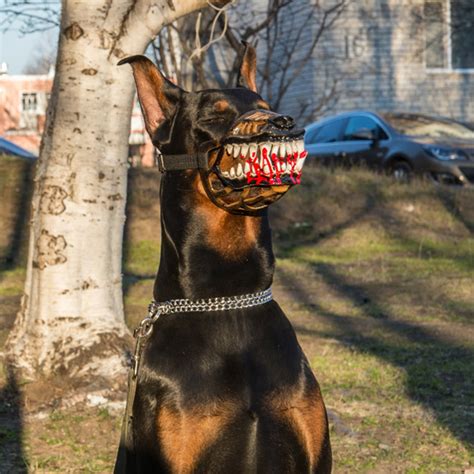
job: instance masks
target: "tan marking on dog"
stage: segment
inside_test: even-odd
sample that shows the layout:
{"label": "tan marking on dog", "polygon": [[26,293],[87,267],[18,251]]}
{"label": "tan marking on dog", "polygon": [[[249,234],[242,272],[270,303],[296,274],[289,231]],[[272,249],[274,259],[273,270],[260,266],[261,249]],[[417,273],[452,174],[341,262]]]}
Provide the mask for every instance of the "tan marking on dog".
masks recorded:
{"label": "tan marking on dog", "polygon": [[220,99],[222,100],[218,100],[214,105],[214,107],[215,111],[219,112],[223,112],[229,109],[230,105],[228,101],[224,99]]}
{"label": "tan marking on dog", "polygon": [[244,55],[240,69],[240,74],[244,79],[247,87],[252,91],[257,92],[256,77],[256,51],[251,45],[246,46]]}
{"label": "tan marking on dog", "polygon": [[255,246],[260,233],[261,221],[261,217],[234,215],[218,207],[210,201],[205,191],[199,175],[197,175],[195,185],[198,192],[196,194],[196,210],[200,215],[204,224],[207,228],[206,239],[206,243],[226,260],[235,261],[243,259],[248,253]]}
{"label": "tan marking on dog", "polygon": [[157,418],[157,424],[159,441],[172,472],[176,474],[186,474],[194,472],[197,463],[202,453],[217,440],[222,431],[232,420],[237,412],[237,403],[227,401],[205,406],[197,406],[187,411],[163,406],[159,411]]}
{"label": "tan marking on dog", "polygon": [[162,74],[150,60],[144,57],[133,57],[130,63],[132,67],[134,77],[136,85],[137,93],[141,106],[145,122],[145,126],[151,138],[158,127],[163,121],[165,117],[170,118],[174,112],[173,101],[169,99],[165,92],[166,86],[166,80]]}
{"label": "tan marking on dog", "polygon": [[270,110],[270,106],[265,101],[261,100],[260,99],[257,103],[257,105],[259,109]]}
{"label": "tan marking on dog", "polygon": [[246,121],[248,120],[241,122],[238,126],[240,130],[240,135],[242,136],[246,135],[249,136],[256,135],[262,127],[266,125],[267,122],[262,120],[257,121],[251,120],[253,121]]}
{"label": "tan marking on dog", "polygon": [[270,398],[267,405],[273,414],[293,428],[308,455],[311,468],[311,472],[321,461],[322,450],[328,435],[327,420],[326,413],[322,397],[318,386],[308,393],[303,393],[299,390],[279,394]]}

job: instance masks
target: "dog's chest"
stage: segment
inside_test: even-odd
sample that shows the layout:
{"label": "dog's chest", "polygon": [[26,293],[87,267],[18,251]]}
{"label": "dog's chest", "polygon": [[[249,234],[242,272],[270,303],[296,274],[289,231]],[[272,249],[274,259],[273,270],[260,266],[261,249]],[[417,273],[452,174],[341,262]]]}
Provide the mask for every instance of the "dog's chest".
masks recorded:
{"label": "dog's chest", "polygon": [[255,397],[260,397],[286,385],[294,385],[301,376],[302,368],[302,354],[291,327],[283,314],[276,307],[273,312],[265,311],[260,308],[220,313],[169,315],[158,321],[145,351],[144,363],[151,372],[163,380],[169,381],[169,388],[177,390],[190,400],[205,400],[229,394],[249,402]]}

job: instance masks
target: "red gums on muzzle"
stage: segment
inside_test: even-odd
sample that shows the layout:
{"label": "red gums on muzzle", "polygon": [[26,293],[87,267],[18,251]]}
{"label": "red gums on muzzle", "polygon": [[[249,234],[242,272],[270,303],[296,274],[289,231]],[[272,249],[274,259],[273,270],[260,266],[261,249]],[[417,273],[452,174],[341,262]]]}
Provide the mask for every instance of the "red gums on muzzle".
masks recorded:
{"label": "red gums on muzzle", "polygon": [[[290,166],[289,176],[293,184],[300,184],[301,180],[302,172],[296,169],[298,159],[305,159],[308,153],[305,151],[298,153],[288,154],[286,158],[279,157],[274,152],[270,157],[266,149],[262,149],[262,166],[260,166],[258,153],[254,153],[245,160],[249,165],[250,169],[246,174],[247,184],[260,185],[264,184],[275,185],[279,185],[284,184],[280,178],[284,172],[282,165],[285,163]],[[265,167],[267,167],[271,174],[265,172]]]}

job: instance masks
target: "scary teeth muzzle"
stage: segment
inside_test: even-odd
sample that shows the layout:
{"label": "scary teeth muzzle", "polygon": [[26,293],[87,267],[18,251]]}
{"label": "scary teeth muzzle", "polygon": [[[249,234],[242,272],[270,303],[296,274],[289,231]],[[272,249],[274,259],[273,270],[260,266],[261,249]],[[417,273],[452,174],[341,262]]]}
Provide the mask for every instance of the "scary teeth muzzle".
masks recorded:
{"label": "scary teeth muzzle", "polygon": [[170,155],[158,157],[158,166],[162,172],[173,170],[199,169],[201,180],[209,199],[217,206],[233,214],[258,215],[267,207],[281,198],[292,186],[300,183],[302,170],[307,154],[304,148],[303,131],[293,130],[294,123],[292,119],[286,116],[281,116],[272,112],[255,110],[243,115],[236,121],[223,145],[195,155]]}
{"label": "scary teeth muzzle", "polygon": [[280,141],[274,140],[261,143],[241,144],[227,144],[224,148],[227,155],[233,158],[226,166],[222,164],[222,153],[219,161],[215,166],[215,170],[221,179],[223,183],[236,189],[252,186],[294,185],[300,183],[302,170],[307,154],[304,148],[303,138],[289,141]]}

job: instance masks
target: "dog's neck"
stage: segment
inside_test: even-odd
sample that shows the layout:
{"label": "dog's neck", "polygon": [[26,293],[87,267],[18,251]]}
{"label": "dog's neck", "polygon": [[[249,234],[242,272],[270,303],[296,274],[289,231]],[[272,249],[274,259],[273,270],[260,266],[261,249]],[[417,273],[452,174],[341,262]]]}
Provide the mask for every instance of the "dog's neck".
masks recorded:
{"label": "dog's neck", "polygon": [[155,283],[154,296],[158,302],[176,298],[189,298],[194,299],[245,294],[266,289],[271,285],[274,271],[274,259],[271,243],[271,235],[266,212],[260,217],[233,215],[215,206],[205,195],[198,173],[192,172],[167,173],[162,177],[161,190],[161,214],[162,240],[160,265]]}

